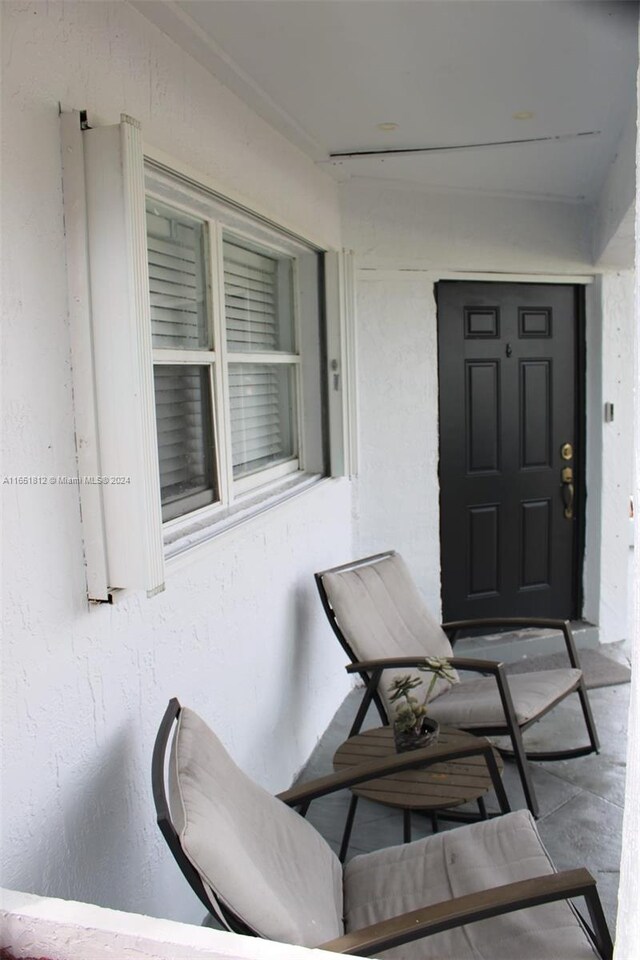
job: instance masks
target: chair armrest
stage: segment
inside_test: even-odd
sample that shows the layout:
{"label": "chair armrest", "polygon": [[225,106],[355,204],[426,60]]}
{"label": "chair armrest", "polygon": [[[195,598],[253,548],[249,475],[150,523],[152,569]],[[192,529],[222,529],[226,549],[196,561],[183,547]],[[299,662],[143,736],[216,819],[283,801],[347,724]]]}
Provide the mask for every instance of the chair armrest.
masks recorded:
{"label": "chair armrest", "polygon": [[[358,732],[369,704],[376,692],[382,673],[386,669],[414,667],[424,664],[425,657],[404,657],[362,661],[346,666],[347,672],[358,672],[365,676],[369,675],[366,692],[351,730],[350,737]],[[451,657],[446,659],[453,668],[494,676],[506,719],[505,732],[519,729],[507,676],[501,662],[480,659]]]}
{"label": "chair armrest", "polygon": [[443,623],[442,627],[453,645],[457,634],[461,629],[477,629],[483,627],[534,627],[558,630],[562,633],[570,663],[573,668],[580,669],[579,659],[569,621],[549,618],[526,618],[509,617],[505,618],[488,618],[454,621]]}
{"label": "chair armrest", "polygon": [[[366,684],[366,690],[348,736],[354,736],[359,732],[367,712],[371,703],[378,695],[377,691],[382,674],[385,669],[409,668],[424,665],[426,660],[425,656],[414,656],[377,659],[352,663],[345,668],[348,673],[359,673]],[[506,685],[506,679],[503,673],[501,664],[490,661],[451,657],[447,659],[454,668],[479,672],[483,674],[501,672],[496,677],[502,700],[509,699],[509,692],[503,693],[503,689]]]}
{"label": "chair armrest", "polygon": [[490,742],[478,738],[477,743],[454,747],[446,744],[432,745],[425,748],[410,751],[351,766],[343,770],[295,786],[278,794],[276,797],[290,806],[307,805],[314,799],[370,780],[411,769],[426,767],[453,758],[462,758],[482,754],[486,757],[493,752]]}
{"label": "chair armrest", "polygon": [[[378,670],[397,669],[424,666],[426,658],[425,656],[385,658],[356,662],[349,664],[345,668],[348,673],[371,673]],[[501,662],[474,658],[448,657],[447,660],[451,666],[457,669],[488,674],[495,674]]]}
{"label": "chair armrest", "polygon": [[[347,954],[355,954],[366,957],[418,939],[466,924],[546,903],[581,896],[592,899],[595,893],[595,880],[585,868],[574,869],[499,886],[432,905],[374,924],[319,945],[318,949]],[[608,959],[613,951],[606,926],[603,930],[597,931],[594,936],[603,957]]]}

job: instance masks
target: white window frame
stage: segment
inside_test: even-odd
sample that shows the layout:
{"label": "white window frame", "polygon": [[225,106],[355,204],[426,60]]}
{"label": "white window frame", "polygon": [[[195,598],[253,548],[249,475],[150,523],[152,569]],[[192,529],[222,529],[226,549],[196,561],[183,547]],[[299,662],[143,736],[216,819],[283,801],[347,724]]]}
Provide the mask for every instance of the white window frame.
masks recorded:
{"label": "white window frame", "polygon": [[[324,252],[315,246],[263,222],[249,212],[239,211],[212,194],[200,193],[180,183],[177,175],[163,169],[159,175],[151,159],[145,163],[146,197],[204,224],[207,240],[205,248],[209,309],[207,320],[213,345],[211,350],[194,350],[153,348],[153,364],[209,366],[213,405],[212,421],[219,500],[163,522],[167,542],[174,543],[178,533],[209,519],[214,534],[216,521],[225,519],[236,507],[244,508],[255,495],[262,501],[265,491],[273,497],[297,475],[301,481],[317,473],[307,470],[307,454],[305,437],[304,366],[301,348],[301,313],[298,268],[298,259],[304,255],[316,256]],[[248,249],[259,248],[267,254],[289,258],[292,263],[292,317],[295,352],[232,351],[227,349],[224,298],[223,242],[227,238]],[[293,369],[295,396],[294,424],[296,454],[284,461],[234,480],[231,459],[231,433],[229,387],[229,367],[237,363],[285,365]]]}
{"label": "white window frame", "polygon": [[[304,433],[302,363],[300,348],[300,310],[297,261],[294,256],[292,260],[292,316],[294,344],[298,350],[292,353],[281,351],[269,353],[231,351],[227,350],[224,308],[224,285],[220,284],[222,306],[219,331],[221,350],[221,377],[224,389],[224,414],[229,438],[231,438],[230,409],[228,386],[229,365],[236,363],[260,364],[258,363],[283,364],[294,367],[295,405],[296,454],[284,462],[238,479],[233,480],[231,463],[227,464],[227,477],[229,484],[229,502],[272,481],[277,480],[304,469]],[[223,270],[223,240],[227,238],[251,245],[254,240],[245,232],[229,230],[219,223],[219,234],[218,247],[220,256],[219,269],[221,277]],[[288,251],[272,247],[271,252],[289,255]]]}

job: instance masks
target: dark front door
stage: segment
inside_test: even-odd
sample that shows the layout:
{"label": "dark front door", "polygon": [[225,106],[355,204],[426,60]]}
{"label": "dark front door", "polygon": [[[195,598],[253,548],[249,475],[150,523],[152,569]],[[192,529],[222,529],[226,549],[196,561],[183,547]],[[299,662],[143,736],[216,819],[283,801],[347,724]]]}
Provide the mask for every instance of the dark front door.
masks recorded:
{"label": "dark front door", "polygon": [[446,620],[492,616],[536,616],[571,618],[577,615],[580,492],[578,320],[580,306],[578,289],[565,285],[443,281],[437,285],[440,395],[440,490],[443,615]]}

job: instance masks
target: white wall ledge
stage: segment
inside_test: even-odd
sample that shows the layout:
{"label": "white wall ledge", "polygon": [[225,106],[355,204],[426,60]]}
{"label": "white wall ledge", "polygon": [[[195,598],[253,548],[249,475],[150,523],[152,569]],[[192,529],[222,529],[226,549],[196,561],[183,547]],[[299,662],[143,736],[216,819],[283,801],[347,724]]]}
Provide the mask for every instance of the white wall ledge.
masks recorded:
{"label": "white wall ledge", "polygon": [[226,508],[207,511],[203,511],[201,517],[183,518],[165,525],[164,534],[165,556],[167,560],[178,557],[186,551],[201,545],[238,526],[251,520],[278,505],[308,491],[327,478],[299,472],[282,479],[266,488],[261,488]]}
{"label": "white wall ledge", "polygon": [[40,956],[58,960],[315,960],[336,956],[325,951],[268,941],[172,921],[107,909],[90,904],[44,897],[0,888],[1,945],[10,949],[16,958]]}

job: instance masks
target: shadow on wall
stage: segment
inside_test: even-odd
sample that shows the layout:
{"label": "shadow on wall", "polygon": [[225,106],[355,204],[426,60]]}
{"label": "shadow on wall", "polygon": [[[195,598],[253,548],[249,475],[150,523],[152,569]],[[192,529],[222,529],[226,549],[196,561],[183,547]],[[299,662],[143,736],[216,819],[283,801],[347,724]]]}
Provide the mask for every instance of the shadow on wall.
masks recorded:
{"label": "shadow on wall", "polygon": [[[73,899],[116,909],[134,909],[138,906],[120,894],[128,885],[117,882],[132,863],[143,864],[150,858],[134,854],[148,839],[146,822],[153,824],[151,799],[146,796],[147,784],[141,784],[135,770],[141,767],[136,755],[140,749],[132,727],[117,732],[108,742],[97,748],[95,755],[68,771],[56,797],[52,799],[52,816],[37,827],[30,841],[24,844],[22,861],[11,878],[11,887],[64,899]],[[138,877],[139,889],[143,890],[149,878]],[[151,862],[146,869],[153,870]]]}
{"label": "shadow on wall", "polygon": [[313,604],[317,600],[311,589],[306,585],[299,584],[292,592],[288,605],[286,630],[288,636],[294,638],[287,652],[288,658],[282,661],[278,688],[282,692],[277,707],[272,728],[269,732],[271,747],[282,738],[285,742],[292,737],[296,738],[304,729],[308,712],[308,688],[313,681],[312,673],[319,665],[312,663],[310,638],[312,633],[314,616]]}

